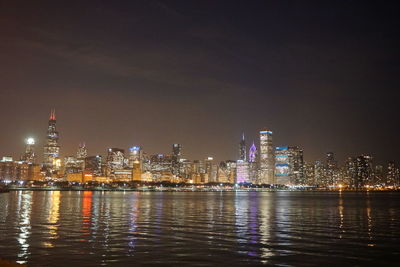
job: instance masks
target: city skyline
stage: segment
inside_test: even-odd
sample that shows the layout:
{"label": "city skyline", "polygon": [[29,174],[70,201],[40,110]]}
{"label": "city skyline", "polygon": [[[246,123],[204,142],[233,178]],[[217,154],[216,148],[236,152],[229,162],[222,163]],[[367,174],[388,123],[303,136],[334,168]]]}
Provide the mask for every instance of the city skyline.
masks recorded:
{"label": "city skyline", "polygon": [[0,162],[0,179],[7,183],[13,181],[28,182],[38,181],[46,182],[89,183],[97,182],[106,183],[124,182],[151,183],[168,182],[186,184],[204,184],[209,185],[215,183],[235,185],[307,187],[316,187],[342,189],[357,189],[366,188],[391,189],[399,185],[399,169],[394,161],[388,161],[385,168],[382,164],[377,164],[372,155],[366,154],[348,156],[344,162],[338,162],[334,152],[327,152],[324,160],[318,160],[314,162],[307,162],[304,158],[304,149],[297,146],[274,146],[274,133],[269,129],[263,129],[259,131],[259,142],[258,149],[253,140],[251,147],[246,145],[245,133],[241,136],[236,157],[221,161],[209,156],[198,159],[185,158],[181,143],[174,143],[169,153],[161,153],[151,154],[146,151],[141,144],[135,144],[128,149],[117,147],[108,147],[105,154],[90,154],[85,142],[79,143],[76,154],[62,155],[55,109],[51,109],[49,118],[45,144],[43,148],[43,158],[40,162],[35,151],[35,139],[30,137],[25,140],[25,151],[18,160],[8,156],[3,156]]}
{"label": "city skyline", "polygon": [[[56,131],[56,108],[50,109],[49,123],[46,137],[38,138],[31,135],[26,137],[20,145],[27,149],[31,145],[37,148],[42,146],[45,150],[45,154],[55,154],[48,156],[44,155],[36,150],[35,153],[35,159],[38,161],[48,165],[52,160],[54,158],[59,158],[61,159],[73,155],[75,155],[77,147],[80,149],[82,144],[87,150],[86,141],[82,140],[72,148],[66,149],[73,152],[68,154],[59,152],[61,146],[65,149],[61,141],[59,144],[59,131]],[[256,144],[254,147],[259,157],[260,141],[258,135],[251,141],[245,138],[245,132],[242,132],[239,140],[238,147],[236,147],[236,155],[230,158],[216,158],[211,151],[199,158],[191,158],[185,155],[185,158],[193,160],[198,160],[207,159],[207,157],[212,157],[218,161],[233,160],[242,160],[251,162],[250,154],[249,150]],[[145,145],[137,143],[131,143],[120,146],[113,146],[103,147],[103,151],[90,152],[90,155],[105,155],[110,148],[119,147],[128,150],[137,146],[143,149]],[[395,161],[394,159],[390,159],[386,162],[381,162],[384,160],[375,157],[372,153],[353,153],[348,155],[344,155],[340,163],[345,163],[349,157],[356,157],[359,155],[369,155],[373,157],[375,163],[384,164]],[[274,141],[269,144],[271,152],[286,146],[293,147],[299,147],[295,144],[281,144],[277,145]],[[18,150],[8,154],[1,154],[0,156],[10,156],[16,159],[23,157],[22,155],[23,148],[20,153]],[[148,154],[162,154],[167,155],[171,153],[170,148],[171,144],[168,144],[169,148],[165,151],[156,150],[151,152],[147,150]],[[326,155],[333,152],[326,151],[320,158],[313,160],[307,160],[307,162],[311,163],[325,159]],[[266,130],[261,130],[267,128],[261,128],[255,133],[258,134],[264,133],[272,136],[274,131]],[[49,152],[49,141],[51,146],[54,151]],[[178,142],[172,144],[175,145],[183,145]],[[335,154],[335,159],[338,159],[336,152]],[[45,160],[46,156],[50,159]]]}
{"label": "city skyline", "polygon": [[244,131],[249,141],[257,139],[256,132],[263,127],[274,129],[276,145],[295,145],[306,148],[306,160],[313,161],[319,159],[328,151],[334,151],[342,162],[347,155],[367,153],[382,161],[400,160],[395,147],[399,147],[397,105],[399,46],[397,10],[395,3],[375,4],[355,1],[346,4],[314,2],[311,6],[300,3],[279,3],[255,1],[246,5],[207,1],[186,3],[151,1],[144,3],[98,3],[94,9],[91,3],[48,3],[39,7],[32,3],[20,4],[11,0],[1,4],[0,15],[1,21],[0,52],[2,80],[1,85],[0,112],[3,116],[0,137],[0,154],[10,154],[23,149],[22,140],[31,135],[42,142],[44,119],[50,109],[55,107],[60,115],[59,131],[65,133],[60,140],[66,154],[73,153],[77,144],[85,140],[94,153],[102,153],[103,147],[126,146],[132,142],[141,143],[151,152],[168,151],[170,144],[179,142],[185,145],[188,158],[201,158],[213,149],[215,159],[233,158],[238,148],[231,146]]}
{"label": "city skyline", "polygon": [[398,261],[400,221],[400,130],[398,105],[400,93],[400,2],[355,0],[341,1],[268,1],[264,0],[240,1],[213,0],[54,1],[50,0],[32,1],[4,0],[0,5],[0,266],[128,266],[132,265],[199,266],[279,266],[394,265]]}

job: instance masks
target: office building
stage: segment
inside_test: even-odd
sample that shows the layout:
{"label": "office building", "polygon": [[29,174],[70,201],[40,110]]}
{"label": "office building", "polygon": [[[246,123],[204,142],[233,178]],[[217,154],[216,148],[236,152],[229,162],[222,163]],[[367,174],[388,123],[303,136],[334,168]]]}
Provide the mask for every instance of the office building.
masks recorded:
{"label": "office building", "polygon": [[180,144],[173,144],[172,147],[172,161],[171,159],[172,174],[177,175],[175,176],[180,176],[181,162],[180,163],[181,157],[181,150],[182,148]]}
{"label": "office building", "polygon": [[56,128],[56,119],[55,110],[52,110],[50,116],[48,124],[46,143],[44,147],[44,158],[43,167],[49,177],[56,172],[61,168],[60,151],[60,147],[58,143],[59,139],[59,134]]}
{"label": "office building", "polygon": [[272,140],[272,135],[273,135],[272,131],[264,130],[259,132],[260,136],[260,140],[259,163],[259,173],[258,182],[261,184],[276,184],[274,172],[275,168],[274,159],[274,150]]}
{"label": "office building", "polygon": [[35,142],[34,138],[27,138],[25,141],[26,146],[25,148],[25,152],[21,158],[22,161],[26,163],[32,164],[35,163],[35,155],[34,150]]}
{"label": "office building", "polygon": [[244,133],[242,134],[242,138],[239,143],[239,159],[237,160],[240,160],[244,162],[247,161],[246,149],[246,145]]}

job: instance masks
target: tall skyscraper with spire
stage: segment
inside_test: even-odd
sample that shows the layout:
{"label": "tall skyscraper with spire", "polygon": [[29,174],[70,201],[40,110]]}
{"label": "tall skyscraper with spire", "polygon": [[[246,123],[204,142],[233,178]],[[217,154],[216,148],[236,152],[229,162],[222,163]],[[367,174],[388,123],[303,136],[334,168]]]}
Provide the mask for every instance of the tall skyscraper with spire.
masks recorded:
{"label": "tall skyscraper with spire", "polygon": [[59,134],[56,129],[56,118],[55,109],[51,110],[51,111],[49,120],[47,133],[46,144],[44,147],[44,160],[43,165],[46,170],[51,173],[59,167],[57,161],[59,161],[59,155],[60,147],[58,144]]}
{"label": "tall skyscraper with spire", "polygon": [[236,171],[236,183],[248,183],[250,182],[249,177],[249,162],[247,162],[247,154],[244,134],[243,132],[242,137],[242,138],[239,143],[239,158],[236,163],[237,170]]}
{"label": "tall skyscraper with spire", "polygon": [[239,160],[246,161],[247,161],[246,148],[245,137],[243,132],[242,137],[242,138],[239,144]]}

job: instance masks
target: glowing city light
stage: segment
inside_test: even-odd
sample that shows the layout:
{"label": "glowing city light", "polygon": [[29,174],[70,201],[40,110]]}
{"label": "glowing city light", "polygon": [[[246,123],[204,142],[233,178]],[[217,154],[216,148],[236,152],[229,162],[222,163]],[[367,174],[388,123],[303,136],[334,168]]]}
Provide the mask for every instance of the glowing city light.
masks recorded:
{"label": "glowing city light", "polygon": [[31,137],[30,137],[26,139],[26,144],[30,145],[34,145],[35,143],[35,139]]}

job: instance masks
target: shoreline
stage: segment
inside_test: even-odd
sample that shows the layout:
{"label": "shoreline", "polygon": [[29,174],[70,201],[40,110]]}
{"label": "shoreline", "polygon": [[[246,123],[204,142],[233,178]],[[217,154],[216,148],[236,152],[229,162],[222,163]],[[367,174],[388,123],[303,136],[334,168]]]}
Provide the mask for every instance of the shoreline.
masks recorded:
{"label": "shoreline", "polygon": [[230,188],[61,188],[49,187],[47,188],[7,188],[4,190],[0,190],[0,193],[6,193],[14,191],[88,191],[111,192],[175,192],[400,192],[400,190],[396,189],[390,190],[340,190],[318,189],[309,189],[305,190],[297,189],[278,189],[256,188],[236,188],[238,189]]}

